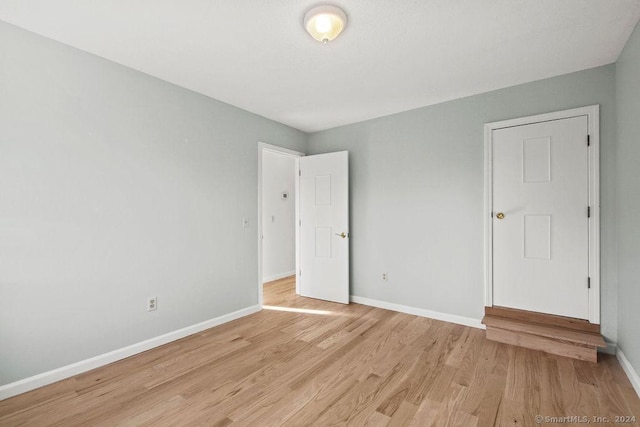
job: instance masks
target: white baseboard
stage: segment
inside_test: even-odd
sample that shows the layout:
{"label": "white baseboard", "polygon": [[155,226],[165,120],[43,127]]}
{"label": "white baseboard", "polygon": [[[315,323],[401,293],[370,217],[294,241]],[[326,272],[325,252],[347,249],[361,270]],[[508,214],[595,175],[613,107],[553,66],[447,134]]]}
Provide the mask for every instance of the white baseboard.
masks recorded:
{"label": "white baseboard", "polygon": [[485,329],[485,325],[480,322],[482,320],[444,313],[392,303],[351,295],[350,301],[361,304],[385,309],[404,313],[443,321],[463,325],[481,329]]}
{"label": "white baseboard", "polygon": [[620,348],[618,347],[616,356],[622,367],[625,372],[638,396],[640,397],[640,377],[624,354]]}
{"label": "white baseboard", "polygon": [[8,384],[0,386],[0,400],[8,398],[91,370],[151,349],[222,324],[257,312],[262,309],[258,304],[215,318],[128,346],[65,366],[27,378]]}
{"label": "white baseboard", "polygon": [[269,282],[276,280],[277,280],[295,275],[295,270],[294,270],[286,272],[282,273],[281,273],[263,278],[263,284]]}

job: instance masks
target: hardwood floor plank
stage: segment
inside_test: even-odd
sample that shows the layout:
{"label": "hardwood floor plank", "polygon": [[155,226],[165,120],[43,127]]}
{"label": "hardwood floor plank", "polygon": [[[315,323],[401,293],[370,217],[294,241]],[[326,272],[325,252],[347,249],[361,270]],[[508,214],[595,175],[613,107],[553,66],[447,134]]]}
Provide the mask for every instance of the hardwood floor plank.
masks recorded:
{"label": "hardwood floor plank", "polygon": [[510,355],[512,348],[506,349],[500,344],[493,341],[483,340],[478,351],[479,355],[472,373],[472,378],[465,398],[460,406],[460,410],[475,417],[479,426],[496,425],[496,419],[504,393],[506,387],[507,371],[504,360],[499,355]]}
{"label": "hardwood floor plank", "polygon": [[[626,407],[623,413],[619,413],[619,415],[624,416],[628,416],[632,417],[635,416],[636,421],[636,425],[640,425],[640,416],[637,414],[640,414],[640,400],[634,389],[630,387],[626,387],[616,384],[615,387],[618,387],[620,393],[623,397]],[[604,412],[608,414],[615,413],[611,410]],[[615,396],[609,396],[609,399],[615,399]]]}
{"label": "hardwood floor plank", "polygon": [[527,351],[524,355],[524,365],[517,366],[519,369],[524,370],[525,377],[525,383],[521,386],[524,391],[524,402],[526,405],[528,412],[534,414],[542,414],[542,396],[540,392],[541,390],[541,366],[545,357],[544,353],[536,351],[535,352]]}
{"label": "hardwood floor plank", "polygon": [[362,425],[369,416],[379,407],[381,402],[386,398],[404,381],[409,374],[412,368],[417,362],[414,358],[400,358],[395,366],[383,377],[377,375],[372,373],[365,381],[361,381],[361,386],[353,389],[342,397],[334,406],[340,408],[347,416],[343,417],[348,424],[355,425]]}
{"label": "hardwood floor plank", "polygon": [[500,403],[500,407],[496,416],[495,426],[533,426],[534,422],[531,415],[526,412],[521,402],[517,401],[517,402],[507,398],[503,398]]}
{"label": "hardwood floor plank", "polygon": [[600,354],[599,362],[601,362],[606,369],[610,376],[611,380],[617,384],[624,386],[631,387],[631,384],[628,378],[623,369],[614,355]]}
{"label": "hardwood floor plank", "polygon": [[443,404],[442,410],[438,416],[438,424],[449,426],[456,424],[455,419],[458,418],[463,420],[468,418],[468,419],[473,420],[473,424],[477,423],[477,419],[467,414],[466,415],[459,409],[469,392],[467,387],[461,386],[452,382],[449,387],[446,388],[444,395],[447,397],[443,399],[444,406]]}
{"label": "hardwood floor plank", "polygon": [[[561,408],[562,408],[562,413],[573,414],[579,414],[580,408],[582,406],[580,400],[580,394],[578,393],[579,383],[575,375],[575,370],[573,364],[573,360],[561,357],[557,357],[556,360],[558,368],[559,380],[562,398],[563,400]],[[594,412],[597,408],[593,408]]]}
{"label": "hardwood floor plank", "polygon": [[[323,426],[354,423],[353,418],[360,414],[369,407],[370,408],[369,402],[374,401],[376,394],[388,384],[390,378],[384,379],[374,374],[370,374],[368,378],[362,382],[358,382],[338,399],[332,406],[323,411],[312,425]],[[367,414],[366,418],[371,415]]]}
{"label": "hardwood floor plank", "polygon": [[615,357],[601,354],[598,365],[487,340],[482,330],[356,304],[342,305],[295,296],[293,277],[265,284],[264,310],[69,379],[0,402],[0,426],[175,426],[290,426],[317,425],[388,426],[478,426],[535,425],[535,415],[559,416],[572,415],[603,416],[640,416],[640,401]]}
{"label": "hardwood floor plank", "polygon": [[364,422],[364,427],[383,427],[387,426],[390,420],[390,418],[376,411]]}
{"label": "hardwood floor plank", "polygon": [[540,390],[541,396],[541,414],[561,414],[563,410],[564,397],[560,382],[560,376],[557,361],[553,358],[546,357],[542,360],[541,373],[541,386]]}
{"label": "hardwood floor plank", "polygon": [[326,408],[330,406],[357,383],[355,376],[342,373],[331,380],[320,384],[315,383],[310,387],[300,390],[291,390],[271,406],[260,411],[252,411],[237,420],[240,425],[283,425],[291,419],[293,425],[308,425]]}
{"label": "hardwood floor plank", "polygon": [[[603,364],[605,369],[593,370],[592,376],[599,410],[603,413],[614,413],[622,415],[635,414],[638,421],[640,424],[640,417],[637,416],[640,414],[640,399],[628,399],[624,392],[625,389],[632,389],[629,380],[625,376],[624,380],[619,383],[615,381],[610,368],[612,364]],[[607,356],[617,364],[617,360],[612,356]],[[635,402],[635,409],[633,406]]]}
{"label": "hardwood floor plank", "polygon": [[66,401],[75,399],[78,395],[75,391],[75,378],[65,380],[55,383],[49,386],[45,387],[7,399],[0,401],[0,421],[10,418],[16,419],[25,414],[27,419],[29,417],[34,417],[41,413],[50,411],[52,407],[61,406],[67,404]]}
{"label": "hardwood floor plank", "polygon": [[403,401],[398,409],[391,418],[390,422],[388,424],[389,427],[402,427],[408,425],[411,420],[412,420],[414,415],[417,411],[418,407],[415,405],[406,401]]}
{"label": "hardwood floor plank", "polygon": [[[484,339],[484,335],[483,331],[475,329],[470,329],[465,341],[460,343],[455,355],[456,356],[455,360],[459,369],[454,379],[454,382],[460,385],[469,386],[473,378],[473,372],[478,362],[480,355],[481,343]],[[453,363],[451,355],[447,362],[450,366]]]}
{"label": "hardwood floor plank", "polygon": [[429,388],[426,394],[427,398],[435,401],[444,402],[445,398],[447,395],[449,385],[452,383],[456,373],[456,369],[446,365],[437,367],[437,374],[433,380],[429,385]]}
{"label": "hardwood floor plank", "polygon": [[479,420],[475,417],[471,415],[461,411],[457,411],[455,414],[451,424],[454,427],[473,427],[478,426]]}
{"label": "hardwood floor plank", "polygon": [[596,366],[592,363],[576,360],[573,364],[577,380],[581,383],[589,385],[596,386],[597,382],[594,371],[591,367]]}
{"label": "hardwood floor plank", "polygon": [[435,425],[438,418],[438,414],[442,411],[442,407],[445,406],[440,402],[436,402],[425,398],[421,403],[409,424],[412,427],[425,427]]}
{"label": "hardwood floor plank", "polygon": [[[293,390],[292,393],[297,396],[303,396],[304,403],[304,406],[289,417],[282,425],[293,427],[303,425],[309,425],[313,422],[347,392],[359,383],[355,375],[345,375],[341,372],[340,375],[336,375],[332,382],[320,382],[317,378],[310,383],[309,387]],[[304,396],[310,396],[310,398],[305,398]]]}
{"label": "hardwood floor plank", "polygon": [[369,319],[358,323],[360,324],[354,329],[353,327],[349,328],[340,329],[338,332],[334,333],[319,343],[318,347],[325,349],[329,348],[337,344],[344,343],[344,342],[353,338],[358,335],[360,335],[372,328],[377,323],[377,319]]}

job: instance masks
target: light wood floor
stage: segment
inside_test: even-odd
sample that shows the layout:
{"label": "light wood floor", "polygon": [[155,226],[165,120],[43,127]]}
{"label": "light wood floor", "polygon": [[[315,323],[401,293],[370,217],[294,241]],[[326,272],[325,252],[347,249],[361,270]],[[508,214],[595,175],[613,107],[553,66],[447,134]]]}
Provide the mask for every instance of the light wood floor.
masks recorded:
{"label": "light wood floor", "polygon": [[607,416],[613,425],[616,416],[640,416],[640,402],[614,356],[601,355],[597,365],[487,341],[481,330],[355,304],[345,306],[294,296],[293,279],[285,279],[265,285],[266,310],[73,378],[0,402],[0,426],[148,425],[259,426],[339,425],[402,426],[454,425],[469,426],[536,425],[535,416]]}

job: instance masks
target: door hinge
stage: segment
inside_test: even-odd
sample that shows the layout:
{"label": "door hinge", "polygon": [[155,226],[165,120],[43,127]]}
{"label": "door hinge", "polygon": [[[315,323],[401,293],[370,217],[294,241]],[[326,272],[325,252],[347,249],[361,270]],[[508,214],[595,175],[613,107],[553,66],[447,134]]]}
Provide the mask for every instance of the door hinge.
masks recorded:
{"label": "door hinge", "polygon": [[301,177],[301,169],[299,169],[299,177]]}
{"label": "door hinge", "polygon": [[587,135],[587,145],[589,148],[590,144],[590,135]]}
{"label": "door hinge", "polygon": [[299,220],[299,227],[301,227],[301,220]]}
{"label": "door hinge", "polygon": [[591,215],[589,214],[591,214],[590,210],[590,206],[588,206],[587,211],[587,215],[589,219]]}
{"label": "door hinge", "polygon": [[591,287],[590,278],[589,276],[587,281],[588,287],[589,290]]}
{"label": "door hinge", "polygon": [[299,271],[299,276],[302,276],[302,270]]}
{"label": "door hinge", "polygon": [[493,210],[491,213],[491,217],[493,218],[494,214]]}

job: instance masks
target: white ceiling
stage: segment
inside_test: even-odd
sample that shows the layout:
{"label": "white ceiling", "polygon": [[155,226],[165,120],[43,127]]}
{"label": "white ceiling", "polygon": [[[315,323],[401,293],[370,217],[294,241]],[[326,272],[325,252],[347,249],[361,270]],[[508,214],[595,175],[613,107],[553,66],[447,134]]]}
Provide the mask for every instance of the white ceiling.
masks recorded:
{"label": "white ceiling", "polygon": [[312,0],[0,0],[0,19],[48,37],[307,132],[317,131],[491,90],[615,62],[640,15],[640,0],[335,0],[347,13],[349,23],[343,34],[329,45],[321,45],[304,32],[302,22],[305,11],[319,2]]}

